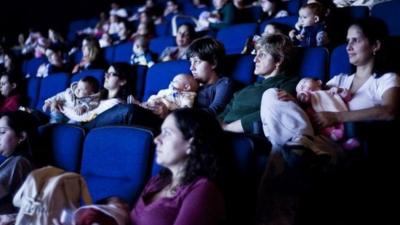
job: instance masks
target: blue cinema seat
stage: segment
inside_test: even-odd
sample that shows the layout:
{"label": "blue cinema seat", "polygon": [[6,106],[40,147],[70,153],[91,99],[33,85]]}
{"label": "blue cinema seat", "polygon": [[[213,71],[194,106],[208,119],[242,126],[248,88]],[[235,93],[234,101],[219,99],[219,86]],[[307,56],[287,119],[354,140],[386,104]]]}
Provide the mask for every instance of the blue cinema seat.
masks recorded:
{"label": "blue cinema seat", "polygon": [[40,58],[34,58],[24,61],[22,69],[23,75],[26,76],[32,77],[36,76],[37,72],[38,69],[40,65],[48,61],[46,57],[42,57]]}
{"label": "blue cinema seat", "polygon": [[300,55],[300,60],[299,75],[302,77],[313,77],[319,79],[323,81],[326,81],[326,76],[328,65],[329,58],[329,54],[327,49],[322,47],[316,47],[312,48],[301,48]]}
{"label": "blue cinema seat", "polygon": [[154,53],[157,57],[159,57],[165,48],[171,46],[176,46],[175,39],[173,36],[159,36],[161,37],[157,37],[150,40],[149,46],[150,52]]}
{"label": "blue cinema seat", "polygon": [[180,73],[186,73],[190,74],[190,62],[186,60],[177,60],[175,61],[171,61],[159,63],[156,64],[150,68],[149,68],[147,72],[145,86],[143,100],[147,100],[151,95],[156,94],[159,90],[167,88],[170,82],[174,76]]}
{"label": "blue cinema seat", "polygon": [[130,63],[130,59],[132,54],[132,49],[133,43],[131,42],[126,42],[128,43],[124,43],[114,46],[114,53],[113,62],[119,62]]}
{"label": "blue cinema seat", "polygon": [[128,202],[133,203],[139,195],[147,181],[150,166],[150,155],[153,148],[153,135],[149,130],[132,127],[112,126],[93,129],[87,135],[84,144],[81,168],[81,173],[88,185],[92,197],[94,201],[110,196],[117,196],[122,198]]}
{"label": "blue cinema seat", "polygon": [[87,76],[91,76],[97,79],[99,83],[99,87],[101,87],[104,82],[104,77],[105,71],[101,69],[91,69],[87,70],[82,70],[81,72],[74,74],[73,75],[71,78],[71,83],[74,82],[78,81],[83,78]]}
{"label": "blue cinema seat", "polygon": [[393,36],[400,36],[400,22],[399,24],[400,18],[400,1],[396,0],[391,1],[378,4],[377,4],[372,8],[371,13],[372,17],[377,17],[383,20],[386,24],[388,26],[389,34]]}
{"label": "blue cinema seat", "polygon": [[41,151],[45,151],[44,153],[38,156],[34,154],[34,157],[43,163],[48,163],[52,165],[63,169],[67,171],[78,172],[80,171],[80,167],[83,145],[84,140],[85,136],[85,132],[83,128],[77,126],[65,124],[51,124],[39,127],[39,133],[40,143],[42,143]]}
{"label": "blue cinema seat", "polygon": [[254,67],[255,65],[253,61],[254,57],[254,55],[247,55],[238,54],[234,55],[228,55],[226,58],[226,67],[224,67],[224,75],[231,77],[235,82],[239,83],[242,87],[250,84],[254,82],[256,78],[254,74]]}
{"label": "blue cinema seat", "polygon": [[45,100],[48,98],[53,96],[60,92],[64,91],[69,85],[70,78],[69,74],[65,73],[54,73],[56,74],[51,74],[48,76],[42,79],[41,81],[38,99],[36,105],[35,109],[41,110]]}
{"label": "blue cinema seat", "polygon": [[351,74],[353,70],[352,66],[349,62],[349,58],[346,49],[346,45],[345,44],[335,47],[331,53],[330,60],[330,66],[329,73],[330,77],[343,73],[347,74]]}
{"label": "blue cinema seat", "polygon": [[241,53],[245,45],[247,39],[255,34],[257,30],[257,24],[255,23],[242,23],[244,24],[240,24],[232,25],[228,27],[220,29],[217,33],[216,38],[216,39],[220,41],[224,44],[226,51],[227,54],[236,54]]}
{"label": "blue cinema seat", "polygon": [[27,88],[26,91],[27,95],[28,107],[33,108],[37,105],[36,104],[37,101],[40,88],[40,85],[42,78],[33,77],[26,79],[27,84]]}

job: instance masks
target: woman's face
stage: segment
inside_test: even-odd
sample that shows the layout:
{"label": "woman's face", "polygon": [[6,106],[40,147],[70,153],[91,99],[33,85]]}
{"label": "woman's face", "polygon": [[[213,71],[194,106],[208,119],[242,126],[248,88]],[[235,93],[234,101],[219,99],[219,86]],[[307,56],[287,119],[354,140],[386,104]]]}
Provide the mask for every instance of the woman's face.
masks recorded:
{"label": "woman's face", "polygon": [[212,74],[215,73],[213,66],[213,65],[206,61],[202,60],[197,56],[195,56],[190,58],[190,62],[191,64],[190,69],[193,75],[193,76],[198,82],[203,83],[207,83]]}
{"label": "woman's face", "polygon": [[116,71],[114,67],[112,66],[111,65],[105,75],[104,88],[108,90],[118,90],[123,84],[121,80],[117,75],[116,77]]}
{"label": "woman's face", "polygon": [[8,76],[1,76],[0,81],[0,91],[2,96],[7,97],[9,96],[12,91],[16,88],[15,84],[11,84],[8,79]]}
{"label": "woman's face", "polygon": [[348,29],[347,38],[347,44],[346,48],[349,58],[349,62],[354,65],[357,66],[361,66],[366,64],[370,62],[373,58],[374,51],[378,50],[377,46],[371,44],[367,38],[364,35],[360,28],[356,26],[352,26]]}
{"label": "woman's face", "polygon": [[15,131],[11,129],[8,125],[8,117],[4,116],[0,118],[0,155],[1,155],[6,157],[10,155],[14,152],[20,141],[20,138],[16,135]]}
{"label": "woman's face", "polygon": [[254,73],[257,75],[261,75],[266,76],[271,75],[274,71],[278,69],[278,62],[275,61],[271,54],[267,53],[265,50],[259,49],[256,54],[255,59],[254,57],[255,67]]}
{"label": "woman's face", "polygon": [[161,133],[154,140],[156,147],[156,162],[161,165],[172,170],[175,168],[181,168],[184,164],[190,152],[190,140],[185,140],[183,135],[177,126],[176,120],[173,115],[169,115],[164,121],[161,127]]}
{"label": "woman's face", "polygon": [[262,7],[262,11],[265,12],[271,11],[273,7],[273,3],[272,3],[268,0],[260,0],[260,6]]}
{"label": "woman's face", "polygon": [[180,26],[177,32],[176,39],[176,43],[178,47],[184,47],[188,46],[191,42],[191,39],[189,29],[187,26]]}

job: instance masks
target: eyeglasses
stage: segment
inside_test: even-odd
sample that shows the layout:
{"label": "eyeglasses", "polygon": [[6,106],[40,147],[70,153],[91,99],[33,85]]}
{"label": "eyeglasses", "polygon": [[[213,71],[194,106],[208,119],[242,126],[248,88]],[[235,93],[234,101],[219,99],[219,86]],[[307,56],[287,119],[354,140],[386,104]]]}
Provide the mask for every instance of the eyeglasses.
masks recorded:
{"label": "eyeglasses", "polygon": [[119,74],[115,72],[106,72],[105,75],[108,76],[118,76]]}

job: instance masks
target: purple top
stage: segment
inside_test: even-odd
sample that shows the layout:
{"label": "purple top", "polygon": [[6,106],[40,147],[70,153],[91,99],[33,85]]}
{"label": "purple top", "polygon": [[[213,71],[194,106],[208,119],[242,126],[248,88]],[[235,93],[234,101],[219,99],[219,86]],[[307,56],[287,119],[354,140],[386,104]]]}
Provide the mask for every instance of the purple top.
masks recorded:
{"label": "purple top", "polygon": [[200,178],[188,185],[183,186],[178,189],[175,196],[170,198],[168,197],[158,199],[148,204],[148,202],[153,196],[169,184],[162,180],[158,175],[150,179],[132,211],[130,215],[132,224],[136,225],[209,225],[218,224],[222,219],[224,214],[223,199],[221,194],[216,186],[206,178]]}

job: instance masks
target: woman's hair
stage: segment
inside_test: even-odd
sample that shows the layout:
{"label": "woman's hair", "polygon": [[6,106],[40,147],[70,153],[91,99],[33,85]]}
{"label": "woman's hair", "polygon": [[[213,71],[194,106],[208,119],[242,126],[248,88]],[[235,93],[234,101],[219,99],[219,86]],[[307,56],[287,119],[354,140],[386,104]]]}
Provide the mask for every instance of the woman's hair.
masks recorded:
{"label": "woman's hair", "polygon": [[[183,135],[185,140],[194,139],[191,143],[189,156],[185,165],[184,172],[181,182],[181,184],[187,184],[199,177],[204,177],[215,181],[220,171],[219,164],[219,156],[218,152],[220,151],[219,143],[222,142],[222,130],[219,123],[215,117],[203,110],[186,108],[173,111],[170,115],[174,117],[178,128]],[[165,177],[165,176],[170,178],[171,174],[168,170],[164,170],[160,175]]]}
{"label": "woman's hair", "polygon": [[219,74],[222,70],[222,63],[224,59],[225,55],[225,49],[222,43],[215,39],[210,37],[206,37],[204,38],[200,38],[193,41],[189,47],[187,51],[187,56],[188,58],[195,57],[197,56],[200,60],[204,60],[213,65],[215,65],[215,71]]}
{"label": "woman's hair", "polygon": [[[121,86],[118,92],[116,97],[117,97],[123,100],[126,100],[129,95],[132,94],[133,85],[132,84],[132,79],[130,75],[133,72],[132,69],[128,63],[113,63],[108,67],[113,67],[115,71],[114,77],[115,76],[117,76],[120,80],[124,80],[127,82],[122,86]],[[103,89],[100,94],[100,98],[102,99],[106,99],[108,94],[108,90],[104,89]]]}
{"label": "woman's hair", "polygon": [[96,59],[97,61],[100,56],[100,51],[101,49],[98,41],[94,38],[86,38],[87,43],[86,45],[89,51],[88,61],[89,60],[91,62],[95,61]]}
{"label": "woman's hair", "polygon": [[385,73],[390,72],[392,66],[390,58],[387,54],[388,54],[388,50],[386,44],[388,36],[388,30],[385,22],[380,19],[372,17],[362,19],[358,20],[351,24],[350,27],[354,26],[361,30],[363,34],[368,41],[370,45],[374,45],[378,40],[381,45],[379,50],[375,52],[375,59],[374,63],[373,72],[377,74],[377,77],[379,77]]}
{"label": "woman's hair", "polygon": [[29,113],[22,111],[17,111],[13,112],[6,112],[0,113],[0,118],[7,117],[7,124],[15,133],[17,137],[22,137],[24,131],[26,134],[26,139],[19,144],[13,153],[14,154],[22,154],[28,156],[32,156],[33,147],[33,143],[37,137],[37,131],[35,122],[33,118]]}
{"label": "woman's hair", "polygon": [[271,34],[273,35],[263,36],[258,39],[256,43],[256,50],[263,50],[272,56],[275,62],[281,62],[279,68],[279,72],[288,75],[291,71],[289,70],[293,69],[293,64],[295,57],[295,49],[293,44],[290,39],[286,36],[282,34]]}

